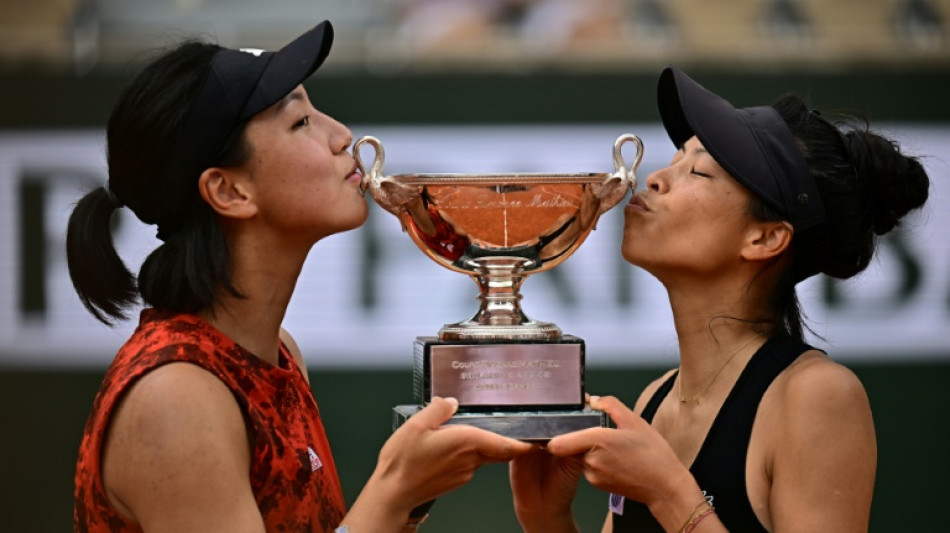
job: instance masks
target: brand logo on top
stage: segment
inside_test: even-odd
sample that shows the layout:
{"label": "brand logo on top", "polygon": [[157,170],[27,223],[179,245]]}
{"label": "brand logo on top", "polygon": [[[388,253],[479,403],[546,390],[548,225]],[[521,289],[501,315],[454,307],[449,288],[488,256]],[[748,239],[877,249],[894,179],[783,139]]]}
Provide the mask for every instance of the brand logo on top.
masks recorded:
{"label": "brand logo on top", "polygon": [[308,447],[308,454],[310,463],[311,471],[313,472],[317,470],[322,467],[322,462],[316,452],[310,447]]}

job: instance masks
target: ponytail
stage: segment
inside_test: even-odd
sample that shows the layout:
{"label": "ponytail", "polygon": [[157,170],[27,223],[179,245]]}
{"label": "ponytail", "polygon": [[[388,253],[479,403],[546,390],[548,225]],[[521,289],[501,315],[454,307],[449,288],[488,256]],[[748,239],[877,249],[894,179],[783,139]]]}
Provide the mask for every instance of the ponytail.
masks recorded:
{"label": "ponytail", "polygon": [[[197,41],[186,41],[156,59],[126,87],[110,115],[106,130],[109,185],[88,193],[75,205],[67,230],[67,262],[75,290],[85,307],[99,320],[109,325],[128,318],[132,307],[141,304],[177,312],[194,312],[211,306],[218,288],[239,296],[231,281],[230,251],[214,212],[199,196],[197,182],[201,169],[188,169],[174,175],[167,170],[167,161],[178,139],[186,117],[206,78],[212,59],[220,49],[218,45]],[[110,226],[112,214],[118,206],[125,206],[143,223],[157,225],[163,244],[150,253],[135,277],[115,251]],[[250,148],[243,138],[244,124],[239,124],[219,156],[220,165],[241,165],[250,157]],[[182,184],[183,195],[177,196],[165,194],[169,181]]]}
{"label": "ponytail", "polygon": [[100,186],[79,200],[69,218],[66,236],[66,254],[69,273],[74,287],[84,306],[99,320],[108,325],[126,319],[130,307],[138,303],[138,295],[135,278],[120,258],[115,249],[110,226],[112,215],[118,205],[106,189]]}

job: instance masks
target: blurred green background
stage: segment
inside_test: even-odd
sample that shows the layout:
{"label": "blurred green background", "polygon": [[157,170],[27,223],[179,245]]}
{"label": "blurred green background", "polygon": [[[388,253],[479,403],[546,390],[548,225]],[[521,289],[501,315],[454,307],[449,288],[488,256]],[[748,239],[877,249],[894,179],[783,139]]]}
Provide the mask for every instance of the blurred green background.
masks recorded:
{"label": "blurred green background", "polygon": [[[248,41],[273,48],[321,18],[333,19],[339,36],[329,63],[307,86],[323,110],[349,124],[425,125],[580,124],[655,123],[655,77],[663,63],[675,62],[738,105],[759,104],[790,89],[806,95],[819,109],[861,109],[874,121],[950,127],[950,0],[634,0],[552,1],[291,0],[261,3],[239,0],[0,0],[0,133],[101,130],[114,100],[150,50],[184,34],[203,33],[229,44]],[[0,346],[0,532],[64,532],[71,529],[73,468],[81,431],[105,367],[86,364],[58,366],[24,363],[23,347],[11,342]],[[924,353],[848,363],[867,386],[877,427],[880,456],[871,531],[946,530],[944,485],[949,476],[946,386],[950,381],[950,340],[941,348]],[[410,401],[411,369],[352,366],[311,369],[311,380],[330,436],[348,502],[352,502],[372,470],[378,450],[391,430],[391,406]],[[504,464],[480,469],[472,483],[437,501],[425,531],[517,531]],[[666,369],[650,364],[590,367],[587,388],[595,394],[613,394],[632,404],[640,389]],[[583,531],[600,531],[608,497],[582,483],[574,510]],[[12,302],[14,290],[0,295]]]}

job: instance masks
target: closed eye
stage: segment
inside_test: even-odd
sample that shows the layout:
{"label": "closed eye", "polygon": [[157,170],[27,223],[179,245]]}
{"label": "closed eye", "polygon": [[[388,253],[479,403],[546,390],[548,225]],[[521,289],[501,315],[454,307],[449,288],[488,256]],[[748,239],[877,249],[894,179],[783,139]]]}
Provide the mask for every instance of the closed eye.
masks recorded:
{"label": "closed eye", "polygon": [[695,168],[690,170],[690,173],[702,177],[708,178],[712,178],[713,176],[709,174],[695,170]]}

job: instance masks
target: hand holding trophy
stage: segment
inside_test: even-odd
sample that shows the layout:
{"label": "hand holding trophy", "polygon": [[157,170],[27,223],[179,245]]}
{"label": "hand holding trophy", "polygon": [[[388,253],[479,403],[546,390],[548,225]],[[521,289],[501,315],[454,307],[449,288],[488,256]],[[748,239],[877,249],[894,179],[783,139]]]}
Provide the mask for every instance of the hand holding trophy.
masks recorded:
{"label": "hand holding trophy", "polygon": [[[459,412],[446,423],[466,423],[517,439],[542,441],[567,432],[606,425],[606,414],[585,407],[585,345],[582,339],[564,334],[556,324],[534,321],[522,313],[520,288],[527,275],[551,269],[569,257],[593,230],[600,215],[615,206],[636,184],[635,172],[644,154],[641,140],[632,134],[623,134],[613,145],[614,173],[422,174],[383,175],[385,155],[381,141],[369,135],[356,141],[353,151],[364,175],[361,190],[368,190],[378,205],[398,217],[405,231],[425,254],[443,267],[473,277],[480,289],[480,309],[468,320],[443,326],[436,336],[417,336],[414,346],[414,391],[417,404],[394,407],[394,424],[396,428],[436,396],[458,398]],[[627,168],[620,149],[628,142],[637,146],[633,164]],[[374,147],[375,157],[368,167],[363,164],[359,151],[365,144]]]}

